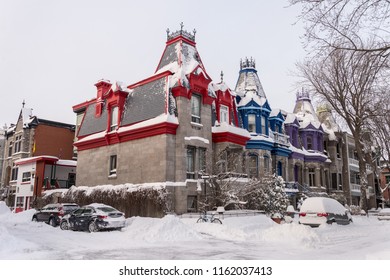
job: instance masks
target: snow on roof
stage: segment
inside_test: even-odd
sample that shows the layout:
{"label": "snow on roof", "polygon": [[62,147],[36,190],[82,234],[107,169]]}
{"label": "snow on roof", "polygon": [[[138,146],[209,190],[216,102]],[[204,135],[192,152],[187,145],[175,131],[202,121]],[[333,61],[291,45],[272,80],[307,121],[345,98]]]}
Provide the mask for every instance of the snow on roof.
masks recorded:
{"label": "snow on roof", "polygon": [[25,128],[29,126],[29,125],[32,121],[33,114],[32,113],[32,109],[30,108],[22,108],[21,113],[22,114],[23,126]]}
{"label": "snow on roof", "polygon": [[210,84],[212,87],[214,91],[218,91],[219,90],[223,92],[226,92],[224,91],[229,90],[229,88],[225,82],[219,82],[221,83],[213,84],[215,83],[210,83]]}
{"label": "snow on roof", "polygon": [[328,139],[331,140],[337,140],[337,138],[335,134],[337,132],[341,132],[341,130],[339,126],[336,122],[330,110],[326,106],[325,108],[321,108],[318,112],[320,121],[322,122],[322,127],[324,131],[328,134]]}
{"label": "snow on roof", "polygon": [[291,113],[287,113],[287,114],[286,118],[284,122],[285,124],[289,124],[294,123],[294,122],[297,118],[295,114]]}
{"label": "snow on roof", "polygon": [[36,161],[40,159],[44,159],[46,160],[50,159],[51,160],[58,161],[59,159],[58,157],[45,155],[40,155],[42,156],[37,156],[33,157],[23,158],[15,161],[15,164],[19,164],[18,165],[22,164],[26,162],[31,162]]}
{"label": "snow on roof", "polygon": [[255,102],[260,106],[262,106],[266,103],[267,99],[263,97],[258,96],[255,92],[251,91],[247,91],[245,95],[240,101],[238,105],[238,107],[246,106],[247,104],[253,100]]}
{"label": "snow on roof", "polygon": [[119,133],[127,131],[135,130],[136,129],[153,125],[166,122],[175,124],[179,124],[178,119],[174,115],[166,114],[162,114],[158,116],[157,117],[140,122],[132,125],[121,127],[115,131],[111,132],[104,131],[93,134],[85,137],[81,139],[74,143],[81,143],[92,140],[101,138],[105,136],[106,134],[111,133],[115,133],[115,132]]}
{"label": "snow on roof", "polygon": [[218,125],[220,126],[213,126],[212,129],[212,133],[230,132],[230,133],[238,135],[249,138],[251,137],[250,133],[245,129],[233,126],[225,122],[223,122]]}
{"label": "snow on roof", "polygon": [[192,136],[188,137],[184,137],[184,140],[189,141],[194,140],[198,140],[204,142],[205,144],[209,144],[209,140],[202,137],[195,136]]}
{"label": "snow on roof", "polygon": [[125,83],[120,81],[117,81],[112,84],[111,88],[114,92],[119,91],[130,93],[134,90],[132,90],[127,88],[126,84]]}
{"label": "snow on roof", "polygon": [[73,167],[77,166],[77,161],[71,160],[58,160],[56,164],[58,165],[69,166],[75,166]]}
{"label": "snow on roof", "polygon": [[247,92],[253,92],[257,95],[261,97],[266,98],[266,96],[263,88],[259,78],[257,74],[257,71],[253,68],[246,68],[245,70],[241,70],[240,73],[239,77],[235,90],[238,94],[238,95],[242,96],[246,95]]}
{"label": "snow on roof", "polygon": [[162,114],[154,118],[150,119],[131,125],[123,127],[120,127],[117,131],[118,133],[126,131],[130,131],[136,129],[149,126],[156,124],[168,122],[168,123],[179,124],[177,117],[173,115],[167,114]]}
{"label": "snow on roof", "polygon": [[280,112],[281,114],[281,109],[273,108],[275,109],[272,109],[269,117],[274,117],[279,115]]}
{"label": "snow on roof", "polygon": [[187,87],[189,87],[189,83],[187,75],[191,73],[196,69],[196,74],[198,75],[202,72],[207,78],[207,74],[203,71],[203,66],[200,61],[198,53],[195,47],[186,43],[176,42],[175,47],[176,55],[177,59],[171,60],[171,62],[158,70],[155,74],[158,74],[163,72],[168,71],[172,72],[173,74],[170,79],[170,88],[180,85]]}

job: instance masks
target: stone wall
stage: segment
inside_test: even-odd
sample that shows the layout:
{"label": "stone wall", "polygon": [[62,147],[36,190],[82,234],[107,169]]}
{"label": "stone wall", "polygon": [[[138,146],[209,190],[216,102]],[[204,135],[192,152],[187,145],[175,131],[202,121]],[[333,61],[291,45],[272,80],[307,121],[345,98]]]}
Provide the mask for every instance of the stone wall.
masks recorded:
{"label": "stone wall", "polygon": [[[79,151],[78,156],[77,179],[76,186],[91,186],[109,184],[115,185],[126,183],[140,183],[157,182],[174,181],[175,153],[174,155],[175,135],[165,134],[167,135],[160,135],[98,148],[90,150]],[[117,155],[117,176],[109,176],[109,163],[111,155]]]}

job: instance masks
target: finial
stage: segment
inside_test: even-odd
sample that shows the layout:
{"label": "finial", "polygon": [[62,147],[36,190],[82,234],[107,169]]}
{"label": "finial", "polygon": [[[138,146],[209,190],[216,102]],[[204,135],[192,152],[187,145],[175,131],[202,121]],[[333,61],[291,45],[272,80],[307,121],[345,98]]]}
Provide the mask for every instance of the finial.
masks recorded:
{"label": "finial", "polygon": [[194,40],[195,38],[196,32],[197,32],[195,28],[193,30]]}
{"label": "finial", "polygon": [[22,108],[24,108],[25,104],[25,100],[23,100],[22,104]]}
{"label": "finial", "polygon": [[181,31],[183,31],[184,24],[183,23],[183,22],[180,23]]}
{"label": "finial", "polygon": [[169,37],[170,29],[168,27],[166,30],[167,36],[167,40]]}
{"label": "finial", "polygon": [[220,75],[221,77],[221,84],[223,82],[223,78],[224,74],[222,70],[221,71]]}

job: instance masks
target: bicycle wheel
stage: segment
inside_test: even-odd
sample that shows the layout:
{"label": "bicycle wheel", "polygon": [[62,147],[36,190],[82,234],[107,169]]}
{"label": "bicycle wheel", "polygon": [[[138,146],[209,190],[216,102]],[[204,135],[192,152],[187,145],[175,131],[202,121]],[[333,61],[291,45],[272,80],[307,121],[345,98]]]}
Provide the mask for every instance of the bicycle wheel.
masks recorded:
{"label": "bicycle wheel", "polygon": [[199,218],[197,221],[197,223],[203,223],[207,221],[203,218]]}
{"label": "bicycle wheel", "polygon": [[216,218],[212,220],[212,223],[222,224],[222,221],[220,219]]}

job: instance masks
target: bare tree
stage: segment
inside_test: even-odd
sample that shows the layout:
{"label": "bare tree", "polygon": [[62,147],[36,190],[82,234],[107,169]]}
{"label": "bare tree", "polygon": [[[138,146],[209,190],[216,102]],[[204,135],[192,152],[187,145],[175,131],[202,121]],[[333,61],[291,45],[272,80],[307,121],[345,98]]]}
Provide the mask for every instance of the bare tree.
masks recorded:
{"label": "bare tree", "polygon": [[298,20],[305,22],[305,35],[307,46],[312,45],[316,51],[322,48],[335,50],[340,49],[370,53],[375,53],[384,56],[388,56],[390,52],[389,34],[388,30],[390,23],[390,1],[386,0],[290,0],[291,5],[299,5],[303,8]]}
{"label": "bare tree", "polygon": [[368,163],[367,155],[371,152],[371,148],[370,143],[367,143],[367,138],[370,121],[374,118],[383,115],[380,105],[385,101],[381,99],[384,95],[378,94],[378,89],[381,82],[380,75],[385,68],[384,65],[388,62],[385,57],[374,54],[370,55],[362,52],[352,52],[342,49],[332,51],[329,55],[320,56],[304,63],[298,64],[299,71],[303,78],[307,83],[312,92],[330,104],[337,114],[344,119],[354,139],[357,155],[359,162],[359,170],[361,185],[361,208],[367,210],[367,200],[366,196],[367,182],[366,164]]}

